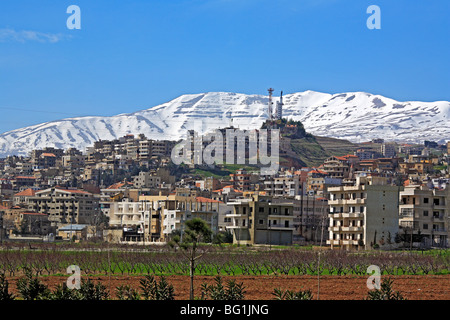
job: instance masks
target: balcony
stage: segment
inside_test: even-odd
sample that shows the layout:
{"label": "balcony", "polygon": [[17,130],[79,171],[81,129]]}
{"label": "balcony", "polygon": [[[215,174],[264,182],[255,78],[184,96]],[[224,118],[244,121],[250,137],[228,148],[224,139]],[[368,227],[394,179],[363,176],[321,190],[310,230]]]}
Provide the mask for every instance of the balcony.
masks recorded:
{"label": "balcony", "polygon": [[273,224],[269,226],[268,229],[272,230],[276,229],[274,230],[295,230],[295,227],[293,225],[289,225],[287,226],[283,224]]}
{"label": "balcony", "polygon": [[226,226],[226,229],[248,229],[248,226],[240,226],[236,225],[232,225],[230,226]]}
{"label": "balcony", "polygon": [[327,244],[336,246],[349,245],[358,245],[358,240],[350,240],[344,239],[346,240],[327,240]]}
{"label": "balcony", "polygon": [[344,232],[363,232],[363,227],[353,226],[348,226],[346,227],[341,227],[341,231]]}
{"label": "balcony", "polygon": [[238,214],[233,213],[229,214],[224,215],[228,218],[243,218],[247,217],[247,214]]}
{"label": "balcony", "polygon": [[444,210],[446,209],[446,205],[441,203],[442,204],[435,205],[437,204],[433,204],[433,209],[438,210]]}
{"label": "balcony", "polygon": [[333,226],[328,228],[330,229],[328,230],[335,232],[339,232],[340,230],[340,226]]}
{"label": "balcony", "polygon": [[276,214],[269,214],[268,217],[269,219],[272,218],[286,219],[290,220],[294,219],[294,216],[292,215]]}
{"label": "balcony", "polygon": [[342,218],[362,218],[364,217],[364,213],[358,212],[349,212],[347,213],[342,213]]}
{"label": "balcony", "polygon": [[347,200],[346,204],[352,205],[350,204],[365,204],[366,202],[364,198],[358,198],[354,199],[351,199]]}
{"label": "balcony", "polygon": [[331,205],[341,205],[346,204],[348,200],[344,199],[335,199],[331,200],[328,200],[328,204]]}
{"label": "balcony", "polygon": [[434,229],[433,230],[433,234],[442,235],[447,235],[447,229],[443,228],[436,228]]}
{"label": "balcony", "polygon": [[326,243],[330,245],[340,245],[340,240],[327,240]]}

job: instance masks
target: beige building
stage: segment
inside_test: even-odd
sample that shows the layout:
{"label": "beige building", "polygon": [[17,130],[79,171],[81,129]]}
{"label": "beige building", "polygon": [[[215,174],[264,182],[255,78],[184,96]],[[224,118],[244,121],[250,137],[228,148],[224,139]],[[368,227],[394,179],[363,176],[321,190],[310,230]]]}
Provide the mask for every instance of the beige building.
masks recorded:
{"label": "beige building", "polygon": [[[408,185],[400,192],[399,219],[400,233],[407,235],[421,235],[423,239],[422,244],[426,246],[437,246],[444,247],[448,246],[449,232],[450,193],[449,187],[442,190],[435,189],[431,189],[425,186],[413,185]],[[416,237],[410,237],[413,239]]]}
{"label": "beige building", "polygon": [[171,194],[172,195],[146,196],[140,196],[139,198],[140,202],[144,202],[151,210],[155,210],[156,214],[159,215],[160,223],[159,227],[160,231],[158,240],[164,242],[168,241],[173,233],[173,232],[178,231],[182,235],[185,228],[185,221],[195,218],[201,218],[207,223],[213,234],[219,232],[219,205],[222,203],[219,201],[197,196],[183,196]]}
{"label": "beige building", "polygon": [[109,202],[108,210],[109,224],[110,229],[117,229],[122,230],[120,237],[116,238],[118,242],[143,242],[158,241],[160,238],[160,209],[151,202],[145,201],[134,202],[128,198],[123,198],[122,201],[117,201]]}
{"label": "beige building", "polygon": [[66,189],[55,187],[36,192],[34,197],[28,198],[29,209],[35,212],[47,214],[52,225],[57,225],[70,223],[85,224],[89,224],[99,211],[99,199],[92,194],[83,190],[73,189]]}
{"label": "beige building", "polygon": [[161,178],[152,174],[151,172],[147,172],[141,171],[137,176],[133,176],[133,185],[137,188],[156,188],[160,186],[161,182]]}
{"label": "beige building", "polygon": [[387,185],[387,179],[379,177],[369,176],[367,177],[361,176],[356,178],[355,184],[351,186],[332,187],[328,189],[330,196],[329,202],[330,207],[329,240],[326,241],[332,248],[353,249],[357,249],[361,248],[366,249],[372,248],[375,244],[380,245],[394,241],[395,235],[398,231],[398,221],[399,187],[395,186]]}
{"label": "beige building", "polygon": [[270,180],[264,181],[264,190],[268,196],[279,197],[293,197],[300,194],[300,184],[298,175],[287,175],[280,177],[275,177]]}
{"label": "beige building", "polygon": [[227,204],[235,206],[233,212],[226,216],[231,219],[231,223],[227,227],[233,234],[233,243],[254,245],[252,244],[278,245],[291,245],[293,241],[293,232],[295,228],[293,222],[294,218],[293,209],[294,205],[291,203],[276,203],[272,202],[271,197],[267,197],[256,195],[252,195],[252,197],[247,199],[236,200]]}

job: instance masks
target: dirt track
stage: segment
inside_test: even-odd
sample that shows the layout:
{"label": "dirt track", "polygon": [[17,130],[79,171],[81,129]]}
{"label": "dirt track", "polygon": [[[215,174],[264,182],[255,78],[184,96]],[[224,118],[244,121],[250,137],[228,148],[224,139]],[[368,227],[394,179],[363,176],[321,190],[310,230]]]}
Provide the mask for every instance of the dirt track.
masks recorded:
{"label": "dirt track", "polygon": [[[222,280],[234,279],[238,282],[243,282],[246,291],[245,298],[249,300],[270,300],[274,298],[271,293],[276,288],[295,290],[312,290],[313,298],[317,300],[318,286],[317,276],[262,276],[240,276],[230,277],[224,276]],[[392,276],[394,290],[400,291],[408,300],[450,300],[450,275],[430,275],[428,276]],[[320,276],[320,300],[363,300],[367,295],[368,290],[366,283],[368,276]],[[91,281],[101,281],[111,292],[115,299],[115,288],[120,285],[130,285],[138,290],[141,276],[114,276],[110,278],[106,276],[90,276]],[[167,276],[166,278],[174,287],[177,300],[186,300],[189,296],[189,276]],[[51,288],[66,281],[68,276],[44,276],[39,278]],[[195,276],[195,296],[200,295],[200,285],[205,282],[213,283],[214,276]],[[17,277],[9,278],[11,291],[15,292],[15,284]]]}

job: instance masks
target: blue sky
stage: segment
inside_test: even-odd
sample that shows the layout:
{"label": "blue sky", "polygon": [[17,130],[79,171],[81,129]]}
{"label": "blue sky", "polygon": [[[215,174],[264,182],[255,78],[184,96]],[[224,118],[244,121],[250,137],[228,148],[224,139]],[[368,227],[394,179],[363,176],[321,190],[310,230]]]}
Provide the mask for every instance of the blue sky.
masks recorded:
{"label": "blue sky", "polygon": [[[168,101],[182,94],[215,91],[228,91],[252,94],[266,94],[268,86],[288,93],[310,90],[332,93],[362,91],[384,95],[401,101],[412,100],[433,101],[450,99],[450,0],[419,1],[413,0],[173,0],[69,0],[1,0],[0,8],[0,132],[65,117],[91,115],[112,115],[137,111]],[[374,4],[381,8],[381,30],[370,30],[366,27],[367,7]],[[73,3],[81,8],[81,30],[68,30],[66,8]]]}

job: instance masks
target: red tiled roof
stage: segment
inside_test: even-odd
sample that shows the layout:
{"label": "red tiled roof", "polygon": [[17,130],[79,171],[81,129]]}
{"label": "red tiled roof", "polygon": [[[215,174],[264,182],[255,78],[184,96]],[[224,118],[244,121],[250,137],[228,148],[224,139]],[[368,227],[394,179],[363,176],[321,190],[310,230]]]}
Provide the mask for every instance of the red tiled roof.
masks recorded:
{"label": "red tiled roof", "polygon": [[312,170],[311,169],[310,173],[316,173],[323,174],[327,175],[328,173],[324,171],[316,169]]}
{"label": "red tiled roof", "polygon": [[24,212],[20,214],[31,215],[45,216],[49,216],[48,215],[43,213],[29,212]]}
{"label": "red tiled roof", "polygon": [[34,196],[36,192],[36,191],[31,188],[29,188],[27,189],[15,194],[15,196]]}
{"label": "red tiled roof", "polygon": [[0,210],[4,210],[8,209],[8,208],[2,205],[0,205]]}
{"label": "red tiled roof", "polygon": [[196,200],[199,202],[214,203],[222,203],[221,201],[215,200],[209,198],[201,197],[196,197]]}
{"label": "red tiled roof", "polygon": [[127,183],[121,182],[117,182],[119,183],[116,183],[108,187],[107,189],[118,189],[126,185],[131,185],[129,186],[134,185],[130,182],[125,182]]}
{"label": "red tiled roof", "polygon": [[55,189],[62,191],[73,193],[84,194],[89,194],[91,193],[83,190],[74,189],[72,190],[73,189],[68,189],[60,188],[56,187]]}
{"label": "red tiled roof", "polygon": [[16,176],[15,179],[37,179],[33,176]]}
{"label": "red tiled roof", "polygon": [[43,153],[42,152],[41,157],[56,157],[55,154],[51,153]]}

